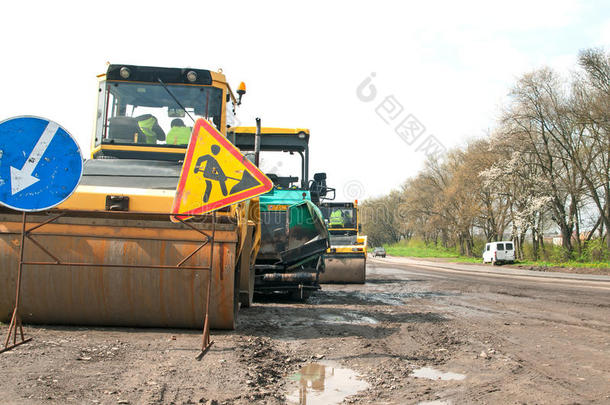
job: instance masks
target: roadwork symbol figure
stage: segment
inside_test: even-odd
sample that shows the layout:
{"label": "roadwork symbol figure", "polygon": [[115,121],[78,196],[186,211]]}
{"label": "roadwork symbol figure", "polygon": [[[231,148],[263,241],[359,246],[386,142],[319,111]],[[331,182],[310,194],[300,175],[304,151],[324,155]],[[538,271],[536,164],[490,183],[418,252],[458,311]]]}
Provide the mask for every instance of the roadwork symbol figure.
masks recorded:
{"label": "roadwork symbol figure", "polygon": [[[201,156],[197,161],[194,170],[194,174],[202,172],[206,183],[203,199],[204,204],[208,202],[212,188],[212,180],[218,181],[221,191],[223,196],[227,196],[226,180],[230,179],[238,182],[231,189],[229,194],[231,195],[256,186],[260,184],[248,171],[244,171],[241,179],[233,177],[227,176],[214,156],[218,155],[221,149],[218,145],[214,144],[211,148],[212,155],[208,154]],[[201,167],[205,162],[205,168]]]}
{"label": "roadwork symbol figure", "polygon": [[177,187],[170,218],[174,222],[186,219],[194,215],[201,215],[259,195],[267,192],[273,188],[272,182],[254,165],[221,133],[214,126],[204,119],[199,119],[195,124],[189,143]]}
{"label": "roadwork symbol figure", "polygon": [[[221,189],[223,196],[227,196],[227,190],[225,182],[228,178],[223,171],[222,168],[214,156],[208,154],[200,157],[197,161],[194,169],[194,173],[203,172],[203,176],[205,180],[206,185],[203,198],[203,202],[208,203],[212,187],[211,179],[217,181]],[[211,146],[211,151],[213,155],[217,155],[220,151],[220,147],[215,144]],[[201,168],[205,162],[205,169]]]}

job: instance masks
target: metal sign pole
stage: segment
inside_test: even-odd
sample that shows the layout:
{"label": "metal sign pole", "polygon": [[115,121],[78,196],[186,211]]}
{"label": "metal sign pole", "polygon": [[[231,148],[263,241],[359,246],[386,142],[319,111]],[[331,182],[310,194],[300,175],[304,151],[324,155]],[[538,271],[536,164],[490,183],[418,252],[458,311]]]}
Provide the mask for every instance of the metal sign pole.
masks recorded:
{"label": "metal sign pole", "polygon": [[[210,335],[209,308],[211,300],[211,294],[212,280],[214,273],[213,269],[214,263],[214,255],[216,223],[216,211],[214,210],[212,218],[212,235],[210,243],[210,269],[208,277],[206,302],[204,324],[202,338],[202,348],[200,354],[195,358],[200,361],[210,348],[214,342],[210,340]],[[223,272],[221,268],[219,272]]]}
{"label": "metal sign pole", "polygon": [[[22,322],[19,313],[20,294],[21,286],[21,279],[24,259],[24,245],[26,233],[26,212],[24,211],[22,215],[22,225],[20,249],[20,255],[17,276],[15,305],[9,328],[3,349],[0,349],[0,354],[22,344],[29,342],[32,338],[25,339],[22,326]],[[21,341],[17,343],[17,329],[19,330]],[[9,344],[12,337],[12,344]]]}
{"label": "metal sign pole", "polygon": [[[217,220],[216,213],[212,217],[212,232],[209,234],[188,223],[179,219],[178,221],[187,227],[205,237],[204,241],[176,264],[116,264],[89,262],[76,262],[63,260],[52,253],[32,237],[38,234],[33,231],[38,230],[54,222],[67,213],[63,212],[28,228],[26,212],[22,212],[21,239],[16,284],[16,293],[15,304],[4,346],[0,349],[0,353],[4,352],[31,340],[33,338],[25,338],[20,315],[21,285],[24,281],[23,274],[24,267],[28,265],[35,266],[35,270],[40,266],[67,266],[113,268],[148,269],[200,270],[209,270],[209,278],[207,284],[202,287],[207,294],[203,301],[205,306],[204,317],[204,327],[201,357],[206,353],[212,344],[210,340],[210,330],[209,309],[211,300],[212,280],[213,275],[215,236]],[[210,257],[209,266],[205,267],[185,264],[187,261],[203,249],[206,244],[210,244]],[[25,239],[29,240],[51,259],[46,261],[40,260],[36,261],[28,260],[25,254]],[[145,212],[141,215],[158,216],[158,213]],[[81,213],[93,214],[97,211],[77,211]],[[17,343],[17,333],[18,329],[22,340]],[[113,237],[103,235],[100,239],[108,239]],[[51,231],[48,235],[59,236]],[[121,215],[113,212],[108,215]],[[223,246],[221,241],[218,246]]]}
{"label": "metal sign pole", "polygon": [[[0,149],[3,157],[0,161],[0,177],[0,200],[1,204],[11,209],[23,212],[22,223],[20,252],[17,279],[15,305],[6,340],[1,353],[31,340],[24,338],[22,323],[19,313],[21,281],[24,262],[25,239],[30,231],[26,231],[26,212],[45,211],[58,205],[69,197],[75,190],[81,179],[83,166],[82,154],[76,140],[58,123],[44,118],[31,116],[18,116],[0,122]],[[21,341],[17,344],[17,330],[19,330]]]}

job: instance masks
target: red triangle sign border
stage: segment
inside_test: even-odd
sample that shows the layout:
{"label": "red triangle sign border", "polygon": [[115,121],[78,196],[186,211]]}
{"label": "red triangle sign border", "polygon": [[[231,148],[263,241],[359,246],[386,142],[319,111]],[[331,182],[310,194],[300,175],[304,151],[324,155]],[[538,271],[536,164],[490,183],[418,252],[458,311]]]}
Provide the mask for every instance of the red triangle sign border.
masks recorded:
{"label": "red triangle sign border", "polygon": [[[272,189],[273,185],[269,179],[251,162],[240,153],[236,147],[227,140],[224,136],[205,120],[200,118],[196,122],[193,131],[194,136],[191,137],[180,176],[180,181],[177,188],[171,213],[179,218],[207,213],[216,209],[242,201],[264,193]],[[178,212],[180,205],[189,171],[192,164],[193,156],[199,132],[202,126],[225,150],[242,163],[253,177],[261,183],[260,186],[237,193],[211,203],[204,204],[200,207],[183,212]]]}

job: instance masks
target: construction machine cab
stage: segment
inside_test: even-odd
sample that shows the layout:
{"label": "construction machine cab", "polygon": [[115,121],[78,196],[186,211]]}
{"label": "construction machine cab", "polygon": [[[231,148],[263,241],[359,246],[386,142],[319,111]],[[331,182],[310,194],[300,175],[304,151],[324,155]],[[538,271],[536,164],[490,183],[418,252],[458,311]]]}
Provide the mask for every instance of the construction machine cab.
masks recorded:
{"label": "construction machine cab", "polygon": [[[309,129],[264,128],[260,143],[260,167],[273,182],[275,188],[308,190],[309,182],[308,178],[309,162]],[[255,152],[256,127],[236,127],[229,129],[228,139],[243,152]],[[296,155],[300,156],[300,161],[292,157]]]}
{"label": "construction machine cab", "polygon": [[331,236],[331,244],[334,237],[345,236],[353,236],[358,234],[358,212],[355,203],[351,202],[323,202],[318,205],[324,216],[325,220],[328,224],[328,229]]}
{"label": "construction machine cab", "polygon": [[93,158],[108,157],[128,159],[182,160],[186,147],[185,137],[165,137],[172,129],[172,121],[178,118],[183,120],[187,128],[192,128],[197,118],[204,118],[211,122],[221,133],[226,134],[227,118],[234,112],[237,102],[223,74],[202,69],[180,68],[166,68],[126,65],[109,65],[106,74],[98,76],[98,106],[92,150]]}

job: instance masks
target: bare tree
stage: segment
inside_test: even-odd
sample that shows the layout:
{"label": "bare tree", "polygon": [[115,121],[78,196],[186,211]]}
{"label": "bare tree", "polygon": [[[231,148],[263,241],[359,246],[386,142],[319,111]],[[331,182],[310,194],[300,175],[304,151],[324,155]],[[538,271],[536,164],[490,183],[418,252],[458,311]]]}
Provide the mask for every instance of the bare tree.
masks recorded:
{"label": "bare tree", "polygon": [[610,238],[607,233],[610,228],[610,56],[600,49],[589,49],[581,52],[579,56],[579,63],[586,75],[576,78],[573,88],[573,97],[571,101],[570,110],[581,138],[580,148],[574,148],[570,142],[565,147],[570,151],[574,166],[582,175],[590,197],[597,208],[600,216],[599,222],[606,228],[606,245],[610,250]]}
{"label": "bare tree", "polygon": [[[403,184],[401,190],[365,203],[375,214],[364,226],[373,241],[387,243],[416,235],[428,243],[441,243],[444,247],[457,246],[462,254],[474,255],[474,234],[483,233],[487,241],[500,240],[508,229],[517,247],[519,257],[523,258],[526,235],[531,238],[534,259],[538,259],[540,252],[545,252],[544,233],[546,224],[551,221],[560,229],[565,257],[570,258],[575,249],[582,253],[596,231],[606,239],[606,247],[610,250],[610,130],[610,56],[597,48],[580,52],[579,61],[582,72],[566,80],[547,67],[522,75],[510,92],[511,98],[490,138],[470,141],[466,146],[452,149],[442,157],[429,159],[422,170]],[[581,237],[583,228],[589,231],[583,241]]]}
{"label": "bare tree", "polygon": [[582,194],[582,177],[575,175],[570,163],[570,157],[558,139],[569,138],[573,135],[571,126],[567,124],[562,116],[565,111],[565,98],[561,90],[563,84],[554,72],[546,67],[523,76],[518,82],[511,92],[513,102],[504,115],[503,121],[510,134],[520,138],[521,142],[515,146],[524,154],[528,155],[531,162],[539,168],[540,182],[548,186],[546,193],[550,200],[551,216],[558,226],[562,235],[562,242],[567,258],[573,253],[572,234],[575,228],[575,221],[578,216],[577,212]]}

